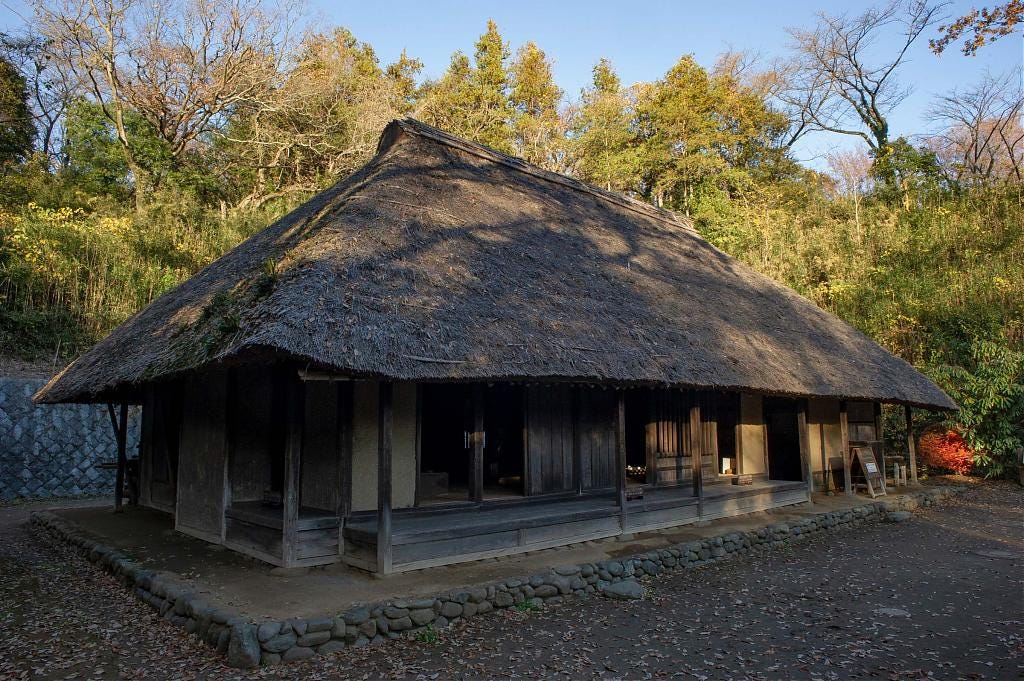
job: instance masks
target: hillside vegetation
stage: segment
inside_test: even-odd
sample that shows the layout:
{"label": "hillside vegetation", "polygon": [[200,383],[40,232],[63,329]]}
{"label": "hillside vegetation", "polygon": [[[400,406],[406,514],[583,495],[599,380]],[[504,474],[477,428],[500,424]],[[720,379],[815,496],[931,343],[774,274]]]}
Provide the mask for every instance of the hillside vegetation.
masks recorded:
{"label": "hillside vegetation", "polygon": [[[709,241],[837,314],[928,374],[964,407],[960,413],[926,424],[959,432],[974,452],[977,470],[994,476],[1009,473],[1024,439],[1024,203],[1020,173],[1024,157],[1019,80],[987,76],[974,88],[937,99],[930,134],[890,140],[885,116],[900,100],[896,81],[848,79],[815,61],[830,31],[884,31],[898,22],[911,43],[927,33],[936,19],[924,3],[897,3],[883,8],[888,20],[872,25],[870,12],[795,34],[791,60],[765,68],[736,53],[706,67],[687,54],[659,79],[626,87],[605,59],[594,66],[592,86],[568,99],[552,80],[550,59],[532,42],[513,53],[492,22],[469,57],[457,51],[441,79],[420,81],[421,63],[403,54],[397,63],[382,65],[371,48],[343,29],[308,33],[292,45],[279,11],[238,0],[181,1],[195,13],[209,12],[209,23],[149,25],[143,9],[128,2],[122,14],[80,3],[83,21],[71,26],[47,3],[37,5],[36,33],[5,37],[0,83],[0,356],[73,358],[135,312],[297,204],[370,159],[379,133],[390,119],[407,114],[548,168],[688,214]],[[809,169],[794,161],[793,144],[809,131],[838,130],[863,138],[863,149],[830,155],[827,173]],[[889,107],[863,112],[832,88],[816,92],[814,84],[830,78],[875,95]],[[109,26],[123,43],[111,48],[102,38]],[[898,73],[899,55],[877,71]],[[888,416],[901,427],[901,411]]]}

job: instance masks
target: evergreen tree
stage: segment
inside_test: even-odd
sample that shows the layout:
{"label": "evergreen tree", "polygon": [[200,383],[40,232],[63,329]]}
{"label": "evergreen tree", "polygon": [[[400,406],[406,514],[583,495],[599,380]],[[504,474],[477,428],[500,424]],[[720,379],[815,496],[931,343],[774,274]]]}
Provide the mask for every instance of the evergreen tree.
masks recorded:
{"label": "evergreen tree", "polygon": [[509,75],[507,63],[510,54],[508,46],[502,39],[495,23],[489,20],[487,31],[477,40],[473,67],[463,52],[454,53],[448,70],[439,81],[427,84],[420,115],[425,121],[454,134],[463,136],[505,153],[515,153],[513,131],[511,123],[512,110],[508,88]]}
{"label": "evergreen tree", "polygon": [[608,59],[601,59],[593,69],[592,87],[583,91],[580,105],[571,118],[571,142],[577,172],[583,179],[609,190],[629,191],[635,188],[636,165],[637,161],[632,124],[632,109],[630,101]]}
{"label": "evergreen tree", "polygon": [[32,152],[36,132],[28,102],[28,93],[26,81],[19,71],[8,59],[0,57],[0,163],[6,164],[26,159]]}
{"label": "evergreen tree", "polygon": [[519,50],[511,68],[511,103],[513,108],[516,154],[533,163],[552,170],[563,169],[563,127],[558,108],[563,92],[554,84],[550,63],[545,54],[535,43],[529,42]]}

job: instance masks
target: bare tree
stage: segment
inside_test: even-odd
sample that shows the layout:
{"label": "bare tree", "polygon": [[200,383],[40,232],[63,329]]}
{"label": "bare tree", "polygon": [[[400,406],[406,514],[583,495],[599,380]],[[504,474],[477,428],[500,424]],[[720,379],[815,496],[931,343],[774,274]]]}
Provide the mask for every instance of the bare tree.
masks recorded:
{"label": "bare tree", "polygon": [[[872,8],[858,14],[829,15],[821,13],[813,29],[790,29],[794,42],[795,57],[785,70],[786,86],[779,96],[791,109],[797,112],[798,130],[819,130],[861,137],[875,155],[889,144],[889,114],[911,91],[898,83],[896,75],[909,50],[925,29],[937,20],[940,7],[925,0],[895,0],[880,8]],[[879,44],[883,39],[890,48],[887,58],[876,56],[881,50]]]}
{"label": "bare tree", "polygon": [[137,155],[125,120],[129,112],[137,112],[167,146],[173,159],[179,160],[194,141],[219,127],[233,108],[265,96],[273,87],[278,68],[287,51],[296,7],[290,0],[267,10],[260,0],[174,0],[167,2],[136,0],[36,0],[35,13],[40,32],[47,38],[51,56],[79,78],[89,98],[96,102],[112,125],[135,182],[137,206],[142,204],[148,190],[148,172]]}
{"label": "bare tree", "polygon": [[74,76],[57,61],[52,59],[46,38],[31,32],[20,35],[0,35],[0,49],[10,62],[15,64],[25,79],[30,98],[30,105],[38,136],[38,149],[52,162],[57,161],[56,157],[60,151],[62,126],[65,112],[80,86]]}
{"label": "bare tree", "polygon": [[853,206],[856,226],[855,237],[859,243],[862,238],[862,233],[860,215],[863,197],[871,190],[871,176],[872,158],[865,147],[859,147],[844,151],[835,151],[826,155],[826,160],[831,175],[836,179],[837,189],[840,194],[850,199]]}
{"label": "bare tree", "polygon": [[952,180],[960,184],[977,184],[986,185],[1001,181],[1022,182],[1022,165],[1024,161],[1024,90],[1021,86],[1021,73],[1019,69],[999,77],[987,75],[977,85],[952,91],[935,99],[928,113],[929,119],[940,127],[939,132],[927,138],[926,142],[934,151]]}

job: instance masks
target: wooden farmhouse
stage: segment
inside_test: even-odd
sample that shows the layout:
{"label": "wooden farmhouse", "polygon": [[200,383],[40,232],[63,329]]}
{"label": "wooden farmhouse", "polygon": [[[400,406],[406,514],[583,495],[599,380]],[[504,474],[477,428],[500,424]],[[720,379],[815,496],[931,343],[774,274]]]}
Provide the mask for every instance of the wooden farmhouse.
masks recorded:
{"label": "wooden farmhouse", "polygon": [[851,488],[851,442],[880,449],[880,404],[943,410],[957,407],[937,386],[849,325],[712,246],[681,216],[545,171],[410,119],[388,125],[373,161],[242,244],[134,316],[49,382],[35,397],[41,403],[88,402],[142,406],[142,440],[137,465],[140,504],[172,514],[177,530],[283,567],[343,562],[380,574],[551,547],[805,502],[813,490]]}

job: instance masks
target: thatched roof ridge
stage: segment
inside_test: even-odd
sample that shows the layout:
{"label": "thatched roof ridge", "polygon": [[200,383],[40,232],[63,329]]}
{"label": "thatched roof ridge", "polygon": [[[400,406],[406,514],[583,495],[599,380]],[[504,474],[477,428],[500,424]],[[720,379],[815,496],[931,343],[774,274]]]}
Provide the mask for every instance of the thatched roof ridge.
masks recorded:
{"label": "thatched roof ridge", "polygon": [[99,401],[135,394],[139,386],[214,364],[283,359],[350,376],[429,381],[569,381],[621,385],[657,385],[886,401],[942,409],[956,406],[935,384],[844,322],[708,244],[679,216],[544,170],[407,119],[388,125],[375,158],[360,170],[274,223],[132,317],[52,380],[36,397],[42,402]]}

